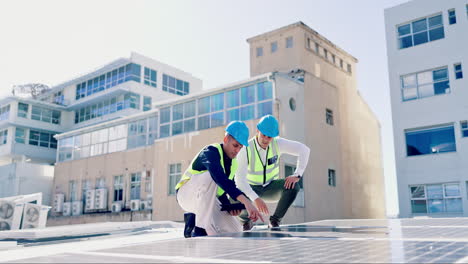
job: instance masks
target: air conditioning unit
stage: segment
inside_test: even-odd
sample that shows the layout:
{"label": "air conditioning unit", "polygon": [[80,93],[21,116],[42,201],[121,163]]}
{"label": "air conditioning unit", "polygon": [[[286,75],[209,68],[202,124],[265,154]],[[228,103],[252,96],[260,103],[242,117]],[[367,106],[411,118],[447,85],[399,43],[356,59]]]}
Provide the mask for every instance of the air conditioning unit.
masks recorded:
{"label": "air conditioning unit", "polygon": [[149,201],[141,201],[140,204],[140,210],[150,210],[151,208],[149,204]]}
{"label": "air conditioning unit", "polygon": [[83,205],[82,201],[75,201],[73,202],[72,203],[72,216],[74,216],[81,215],[82,213],[82,205]]}
{"label": "air conditioning unit", "polygon": [[85,212],[87,212],[95,209],[95,190],[86,190],[85,197]]}
{"label": "air conditioning unit", "polygon": [[58,193],[60,194],[55,194],[54,197],[53,208],[53,212],[58,213],[63,211],[63,206],[65,198],[64,194]]}
{"label": "air conditioning unit", "polygon": [[71,214],[72,209],[71,202],[64,202],[63,204],[63,208],[62,215],[65,216],[70,216]]}
{"label": "air conditioning unit", "polygon": [[107,189],[96,189],[95,194],[95,209],[107,209]]}
{"label": "air conditioning unit", "polygon": [[140,210],[140,200],[131,200],[130,203],[131,203],[130,206],[131,211],[136,211]]}
{"label": "air conditioning unit", "polygon": [[23,219],[22,224],[22,229],[40,228],[44,228],[46,227],[47,215],[50,208],[51,207],[39,205],[36,204],[26,203],[24,207]]}
{"label": "air conditioning unit", "polygon": [[122,208],[122,204],[119,202],[115,202],[113,203],[112,204],[112,212],[121,212]]}
{"label": "air conditioning unit", "polygon": [[21,220],[21,219],[23,212],[24,203],[16,203],[13,201],[0,200],[0,231],[3,230],[16,230],[20,228]]}

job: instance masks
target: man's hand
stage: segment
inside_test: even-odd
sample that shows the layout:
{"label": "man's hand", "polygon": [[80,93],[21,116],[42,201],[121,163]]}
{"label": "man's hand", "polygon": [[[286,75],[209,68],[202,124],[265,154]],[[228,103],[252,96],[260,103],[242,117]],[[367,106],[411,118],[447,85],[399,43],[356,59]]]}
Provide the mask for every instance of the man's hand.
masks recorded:
{"label": "man's hand", "polygon": [[256,208],[257,208],[259,212],[265,214],[265,215],[269,215],[269,211],[267,206],[264,201],[260,198],[258,198],[254,200]]}
{"label": "man's hand", "polygon": [[255,222],[259,219],[261,219],[263,223],[264,221],[264,220],[261,214],[248,198],[245,195],[241,194],[236,199],[245,205],[245,207],[249,215],[249,218],[254,222]]}
{"label": "man's hand", "polygon": [[294,176],[296,175],[292,175],[285,178],[285,183],[284,187],[287,189],[292,189],[294,188],[296,183],[300,180],[300,177]]}
{"label": "man's hand", "polygon": [[229,214],[232,216],[238,216],[241,212],[241,210],[232,210],[234,211],[229,211]]}

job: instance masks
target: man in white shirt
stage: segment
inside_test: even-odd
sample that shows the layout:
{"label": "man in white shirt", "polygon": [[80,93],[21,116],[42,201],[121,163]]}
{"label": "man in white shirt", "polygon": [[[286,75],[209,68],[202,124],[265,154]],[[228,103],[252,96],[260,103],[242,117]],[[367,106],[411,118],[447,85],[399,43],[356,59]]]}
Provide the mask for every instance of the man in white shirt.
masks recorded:
{"label": "man in white shirt", "polygon": [[[310,151],[310,149],[302,143],[278,137],[279,133],[278,122],[274,116],[270,115],[266,115],[261,119],[257,125],[257,133],[255,137],[249,140],[249,147],[242,149],[238,155],[238,168],[235,179],[237,187],[248,196],[253,201],[260,212],[269,215],[268,209],[263,199],[270,202],[279,202],[273,215],[270,216],[270,222],[269,227],[275,228],[279,226],[280,222],[295,199],[300,188],[298,183],[302,176],[307,165]],[[298,157],[296,169],[293,175],[287,175],[285,179],[279,179],[279,157],[284,153]],[[253,223],[248,217],[247,213],[244,211],[240,216],[244,231],[249,230],[253,227]]]}

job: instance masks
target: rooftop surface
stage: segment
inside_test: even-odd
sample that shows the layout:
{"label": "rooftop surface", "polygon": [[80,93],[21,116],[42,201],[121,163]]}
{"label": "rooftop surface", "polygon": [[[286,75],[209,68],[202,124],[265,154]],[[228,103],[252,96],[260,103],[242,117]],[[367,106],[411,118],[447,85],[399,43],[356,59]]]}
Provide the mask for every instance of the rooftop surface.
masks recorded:
{"label": "rooftop surface", "polygon": [[253,231],[187,239],[182,238],[182,230],[179,226],[172,228],[139,229],[128,233],[121,233],[44,243],[25,244],[9,249],[0,251],[0,262],[10,262],[19,263],[23,262],[82,263],[98,262],[105,263],[178,263],[182,262],[199,263],[246,263],[250,262],[261,263],[280,262],[299,263],[304,262],[337,263],[389,263],[461,263],[468,262],[468,218],[427,218],[421,219],[346,220],[327,220],[294,225],[284,225],[274,231],[258,225]]}

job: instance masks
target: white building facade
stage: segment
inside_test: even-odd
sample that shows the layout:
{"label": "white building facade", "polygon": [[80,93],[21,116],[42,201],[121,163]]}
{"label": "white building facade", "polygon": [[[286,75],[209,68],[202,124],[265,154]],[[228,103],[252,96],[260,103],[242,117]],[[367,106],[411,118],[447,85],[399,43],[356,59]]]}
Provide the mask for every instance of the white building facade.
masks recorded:
{"label": "white building facade", "polygon": [[468,66],[468,2],[464,0],[415,0],[385,10],[385,17],[390,90],[393,120],[396,168],[398,187],[400,217],[430,216],[434,217],[457,216],[468,216],[467,190],[468,180],[468,100],[468,81],[464,71]]}
{"label": "white building facade", "polygon": [[[178,69],[133,52],[129,58],[120,58],[104,66],[54,87],[49,91],[39,96],[35,99],[12,96],[0,100],[0,180],[2,184],[0,188],[0,198],[10,196],[27,194],[39,191],[43,192],[44,204],[50,204],[51,190],[53,185],[54,163],[58,160],[64,160],[68,158],[62,153],[57,153],[57,142],[54,135],[74,130],[145,111],[151,110],[153,104],[159,101],[186,95],[190,93],[200,91],[202,87],[202,81]],[[101,150],[98,149],[85,149],[81,155],[85,156]]]}

